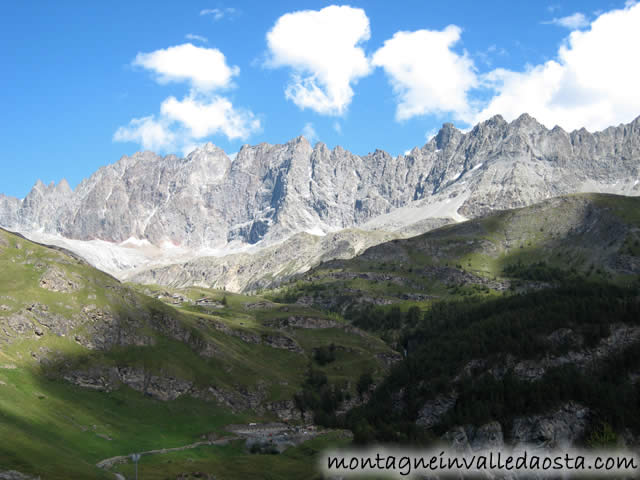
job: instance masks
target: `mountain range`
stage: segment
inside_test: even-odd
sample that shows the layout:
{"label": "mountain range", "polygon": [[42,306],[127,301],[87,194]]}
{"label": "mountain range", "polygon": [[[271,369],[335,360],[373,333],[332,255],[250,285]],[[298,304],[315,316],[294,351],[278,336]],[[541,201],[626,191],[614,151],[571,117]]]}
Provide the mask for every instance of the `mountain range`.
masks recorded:
{"label": "mountain range", "polygon": [[[320,141],[313,146],[302,136],[283,144],[244,145],[233,159],[210,142],[181,159],[173,154],[163,157],[149,151],[133,154],[100,169],[72,190],[67,181],[48,185],[38,181],[24,199],[0,195],[0,226],[24,234],[27,238],[68,248],[101,269],[123,279],[158,282],[176,286],[196,285],[243,290],[273,285],[326,259],[352,257],[370,246],[393,238],[408,237],[448,223],[479,217],[492,211],[523,207],[551,197],[580,192],[600,192],[640,196],[640,119],[593,134],[584,129],[568,133],[559,127],[549,130],[526,113],[510,123],[497,115],[464,133],[448,123],[424,146],[395,157],[381,150],[360,157],[338,146],[331,150]],[[264,262],[275,255],[278,261]]]}

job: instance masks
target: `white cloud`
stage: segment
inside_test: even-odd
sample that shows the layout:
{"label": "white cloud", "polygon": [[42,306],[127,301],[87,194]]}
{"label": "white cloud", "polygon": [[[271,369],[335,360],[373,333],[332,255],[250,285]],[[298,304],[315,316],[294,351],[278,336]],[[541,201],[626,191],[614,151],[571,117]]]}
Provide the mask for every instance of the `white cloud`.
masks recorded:
{"label": "white cloud", "polygon": [[336,132],[337,133],[341,135],[342,133],[342,128],[341,124],[337,121],[335,123],[334,121],[333,127]]}
{"label": "white cloud", "polygon": [[198,41],[204,43],[208,43],[208,39],[205,37],[200,35],[194,34],[188,33],[190,34],[186,34],[185,37],[187,40]]}
{"label": "white cloud", "polygon": [[215,93],[215,90],[231,86],[232,77],[238,74],[238,68],[228,66],[224,55],[219,50],[197,47],[189,43],[145,54],[139,53],[133,63],[154,71],[158,76],[158,82],[163,83],[174,81],[188,81],[191,85],[190,92],[180,101],[174,96],[167,97],[160,106],[160,114],[157,118],[153,116],[134,119],[126,126],[118,128],[113,137],[113,141],[127,141],[140,143],[145,149],[165,151],[181,151],[185,153],[192,151],[196,142],[212,135],[224,135],[230,140],[247,138],[251,134],[261,128],[260,121],[251,111],[235,107],[228,98]]}
{"label": "white cloud", "polygon": [[119,127],[113,136],[114,141],[139,143],[145,149],[160,151],[181,151],[185,153],[191,152],[198,141],[210,136],[222,134],[231,140],[244,139],[261,128],[260,120],[250,111],[241,109],[236,109],[227,98],[219,96],[201,95],[192,92],[181,101],[172,96],[164,100],[161,106],[161,111],[159,117],[150,116],[132,120],[127,126]]}
{"label": "white cloud", "polygon": [[340,115],[345,112],[353,97],[352,85],[360,78],[369,74],[371,70],[369,63],[361,44],[370,38],[369,20],[364,10],[347,6],[329,6],[318,11],[306,10],[286,14],[280,17],[267,35],[269,58],[265,65],[272,68],[287,67],[292,69],[291,78],[285,92],[286,98],[292,100],[300,109],[309,108],[321,114]]}
{"label": "white cloud", "polygon": [[224,97],[216,96],[209,98],[198,98],[193,93],[180,101],[172,96],[166,99],[161,106],[161,112],[164,118],[172,122],[179,122],[181,126],[188,129],[191,138],[198,139],[221,133],[230,139],[244,139],[260,128],[260,121],[249,111],[235,109],[230,101]]}
{"label": "white cloud", "polygon": [[165,48],[148,53],[138,53],[133,62],[133,66],[140,66],[156,73],[158,82],[162,84],[173,82],[190,82],[193,87],[199,90],[206,91],[231,86],[232,78],[239,74],[239,67],[227,65],[226,59],[220,50],[213,48],[197,47],[190,43]]}
{"label": "white cloud", "polygon": [[204,9],[200,11],[200,16],[210,16],[216,21],[220,20],[226,16],[233,16],[240,13],[237,9],[230,7],[226,8]]}
{"label": "white cloud", "polygon": [[550,128],[557,124],[568,130],[584,127],[595,131],[618,123],[632,121],[640,111],[640,96],[637,89],[640,84],[640,62],[633,60],[637,55],[637,47],[640,43],[640,4],[634,4],[623,9],[607,12],[595,19],[588,30],[572,32],[560,48],[556,59],[529,68],[523,72],[515,72],[502,69],[493,70],[483,78],[486,84],[495,91],[495,95],[481,112],[469,120],[474,122],[483,120],[495,114],[501,114],[509,121],[526,111]]}
{"label": "white cloud", "polygon": [[164,150],[171,147],[175,141],[176,137],[175,133],[171,131],[165,121],[158,121],[152,116],[150,116],[131,120],[128,126],[118,128],[114,135],[113,140],[121,142],[132,142],[139,143],[146,150]]}
{"label": "white cloud", "polygon": [[571,15],[559,18],[554,18],[550,21],[542,22],[544,24],[550,24],[559,26],[573,30],[580,29],[585,27],[589,25],[589,22],[587,18],[583,13],[578,12]]}
{"label": "white cloud", "polygon": [[420,115],[452,112],[458,119],[469,115],[469,105],[468,92],[478,84],[473,63],[466,53],[458,54],[451,49],[460,39],[461,29],[453,24],[440,31],[422,30],[411,32],[398,32],[373,54],[372,64],[383,68],[387,74],[394,91],[398,98],[396,117],[399,121]]}
{"label": "white cloud", "polygon": [[302,135],[312,144],[318,139],[318,137],[317,133],[314,128],[312,123],[306,123],[302,131]]}

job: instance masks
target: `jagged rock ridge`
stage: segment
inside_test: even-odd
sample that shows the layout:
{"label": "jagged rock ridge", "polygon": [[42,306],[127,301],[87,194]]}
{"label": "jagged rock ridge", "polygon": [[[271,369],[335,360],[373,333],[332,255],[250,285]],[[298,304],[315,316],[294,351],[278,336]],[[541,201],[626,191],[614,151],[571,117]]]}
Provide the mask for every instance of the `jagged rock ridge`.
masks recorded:
{"label": "jagged rock ridge", "polygon": [[[525,206],[553,196],[588,191],[640,195],[640,117],[631,123],[591,134],[584,129],[568,133],[556,126],[551,131],[526,114],[509,124],[499,115],[479,124],[465,134],[448,123],[425,145],[395,158],[381,150],[361,157],[338,147],[331,150],[321,142],[312,147],[302,136],[282,145],[243,146],[234,161],[211,143],[182,158],[172,155],[161,157],[151,152],[137,153],[100,169],[73,191],[65,181],[47,186],[38,181],[23,200],[0,195],[0,226],[23,232],[42,232],[82,241],[99,240],[118,243],[134,238],[162,247],[177,246],[190,250],[208,249],[220,254],[251,245],[269,246],[300,232],[325,233],[356,226],[368,229],[388,229],[435,217],[459,220],[496,210]],[[141,266],[144,262],[134,265],[123,264],[111,270],[112,274]],[[392,217],[392,222],[375,223],[381,217]]]}

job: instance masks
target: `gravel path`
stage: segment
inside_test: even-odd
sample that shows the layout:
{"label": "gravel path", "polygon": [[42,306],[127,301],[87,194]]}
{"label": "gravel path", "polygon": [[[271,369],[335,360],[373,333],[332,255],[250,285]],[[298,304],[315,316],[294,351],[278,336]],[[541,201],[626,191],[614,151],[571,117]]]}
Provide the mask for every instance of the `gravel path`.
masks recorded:
{"label": "gravel path", "polygon": [[[157,454],[162,454],[186,450],[200,447],[201,446],[206,446],[225,445],[231,441],[242,438],[237,436],[232,436],[230,437],[225,437],[212,441],[202,441],[179,447],[156,449],[142,452],[138,452],[141,456]],[[108,458],[103,460],[102,460],[95,465],[102,469],[110,469],[116,464],[129,462],[131,458],[131,454]],[[125,480],[125,477],[116,473],[117,480]]]}

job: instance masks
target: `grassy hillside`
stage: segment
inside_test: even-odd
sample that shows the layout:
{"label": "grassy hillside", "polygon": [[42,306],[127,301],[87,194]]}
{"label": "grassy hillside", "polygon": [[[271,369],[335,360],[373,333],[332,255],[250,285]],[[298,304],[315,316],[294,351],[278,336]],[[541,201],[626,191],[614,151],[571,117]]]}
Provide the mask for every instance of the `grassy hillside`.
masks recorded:
{"label": "grassy hillside", "polygon": [[639,388],[640,352],[640,199],[591,193],[552,199],[527,208],[495,213],[472,221],[444,227],[410,239],[394,241],[371,248],[353,260],[328,262],[274,293],[272,299],[301,302],[341,314],[354,325],[382,337],[405,357],[377,389],[366,406],[354,409],[337,423],[352,429],[358,441],[430,442],[457,425],[481,426],[497,420],[509,440],[516,419],[539,415],[577,404],[589,411],[581,441],[588,442],[589,430],[604,424],[618,435],[640,435]]}
{"label": "grassy hillside", "polygon": [[[279,415],[296,424],[303,421],[292,400],[302,388],[310,366],[328,377],[328,382],[356,395],[355,380],[366,371],[381,379],[388,368],[383,358],[392,351],[382,340],[347,326],[342,318],[302,306],[277,304],[258,297],[248,297],[204,289],[161,291],[153,288],[124,285],[67,253],[36,244],[0,230],[0,459],[0,471],[15,470],[49,479],[88,478],[113,478],[113,474],[95,467],[98,461],[114,456],[191,444],[207,436],[225,437],[228,424],[280,420]],[[302,446],[280,456],[251,455],[240,440],[225,446],[211,446],[154,457],[142,457],[148,464],[145,478],[164,478],[199,469],[219,474],[216,478],[240,478],[253,470],[257,478],[309,478],[309,456],[315,452],[312,446]],[[332,343],[337,353],[332,362],[321,366],[314,360],[317,349],[329,348]],[[260,477],[257,473],[267,468],[273,473]],[[128,465],[115,466],[126,473]],[[221,459],[233,457],[231,465]]]}
{"label": "grassy hillside", "polygon": [[353,304],[415,304],[426,308],[434,298],[456,298],[474,294],[492,294],[548,286],[559,276],[580,275],[590,279],[625,284],[632,282],[640,272],[640,198],[601,194],[577,194],[551,199],[530,207],[494,213],[482,218],[440,228],[406,240],[396,240],[370,248],[361,255],[351,260],[327,262],[280,289],[274,298],[292,301],[304,299],[309,303],[343,313]]}
{"label": "grassy hillside", "polygon": [[[457,425],[481,425],[498,420],[507,440],[520,417],[545,414],[573,401],[589,411],[581,441],[588,442],[603,424],[618,437],[640,435],[639,401],[640,355],[640,199],[590,194],[551,199],[535,206],[504,212],[374,247],[352,260],[327,262],[280,289],[255,297],[202,288],[174,289],[149,285],[123,284],[65,252],[36,244],[0,230],[0,471],[11,469],[48,478],[113,478],[114,471],[130,476],[134,468],[130,461],[104,470],[95,466],[101,460],[135,452],[191,445],[204,439],[232,439],[185,450],[143,457],[144,478],[196,478],[203,471],[219,478],[313,478],[313,459],[324,446],[350,443],[340,428],[350,428],[357,441],[430,442]],[[252,454],[228,425],[277,421],[324,424],[328,432],[276,455]]]}

